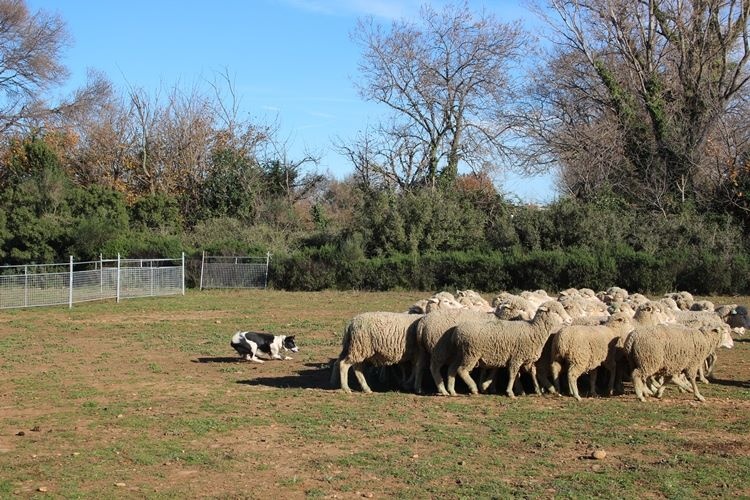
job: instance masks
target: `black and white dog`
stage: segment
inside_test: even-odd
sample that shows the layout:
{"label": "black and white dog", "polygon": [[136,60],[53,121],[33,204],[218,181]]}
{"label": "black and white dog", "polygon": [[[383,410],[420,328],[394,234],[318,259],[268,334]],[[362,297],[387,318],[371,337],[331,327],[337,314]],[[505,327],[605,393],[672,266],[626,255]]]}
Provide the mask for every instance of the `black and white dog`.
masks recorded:
{"label": "black and white dog", "polygon": [[230,344],[239,354],[247,360],[259,363],[265,362],[257,357],[258,352],[262,352],[268,355],[273,359],[283,359],[288,360],[293,358],[287,356],[281,357],[281,350],[294,352],[298,352],[298,348],[295,343],[294,336],[276,335],[265,333],[242,331],[237,331],[232,338]]}

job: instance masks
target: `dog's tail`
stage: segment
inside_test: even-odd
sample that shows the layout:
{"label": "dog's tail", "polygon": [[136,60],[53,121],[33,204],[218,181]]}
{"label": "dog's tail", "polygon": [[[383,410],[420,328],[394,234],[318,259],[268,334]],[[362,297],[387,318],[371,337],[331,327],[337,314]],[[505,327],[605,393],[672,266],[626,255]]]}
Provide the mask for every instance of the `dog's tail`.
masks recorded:
{"label": "dog's tail", "polygon": [[352,324],[350,321],[345,328],[342,339],[342,349],[337,359],[332,363],[330,381],[330,386],[338,386],[340,382],[339,377],[339,361],[344,358],[349,354],[351,342],[351,332]]}

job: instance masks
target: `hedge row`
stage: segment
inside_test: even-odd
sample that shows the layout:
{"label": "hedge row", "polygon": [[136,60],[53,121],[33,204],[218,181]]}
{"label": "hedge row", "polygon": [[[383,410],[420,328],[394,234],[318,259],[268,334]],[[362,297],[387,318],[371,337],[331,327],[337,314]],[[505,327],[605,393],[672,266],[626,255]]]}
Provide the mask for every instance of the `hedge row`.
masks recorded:
{"label": "hedge row", "polygon": [[584,248],[573,247],[565,250],[492,252],[454,252],[419,255],[398,255],[376,258],[345,259],[332,247],[306,249],[287,255],[274,255],[270,271],[270,285],[278,289],[313,291],[328,289],[351,289],[387,291],[395,289],[442,290],[471,289],[487,292],[506,290],[530,290],[542,288],[551,291],[574,287],[587,287],[598,290],[617,285],[634,292],[657,294],[673,290],[686,290],[700,295],[748,293],[750,283],[750,258],[745,254],[723,257],[708,252],[683,248],[669,249],[653,254],[622,246],[594,253]]}

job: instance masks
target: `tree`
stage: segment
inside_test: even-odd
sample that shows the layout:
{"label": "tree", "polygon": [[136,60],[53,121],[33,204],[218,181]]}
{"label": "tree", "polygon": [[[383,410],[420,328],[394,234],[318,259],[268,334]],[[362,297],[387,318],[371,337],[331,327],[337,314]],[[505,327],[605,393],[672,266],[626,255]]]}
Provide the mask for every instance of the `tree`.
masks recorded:
{"label": "tree", "polygon": [[[373,159],[364,152],[365,160],[355,163],[355,168],[374,168],[374,174],[396,176],[399,184],[407,185],[418,181],[434,187],[442,180],[448,185],[455,179],[461,162],[473,168],[483,168],[499,159],[507,150],[504,140],[512,124],[506,108],[512,92],[511,68],[527,41],[518,24],[504,24],[485,12],[475,14],[465,4],[451,4],[438,11],[426,4],[420,11],[419,25],[403,20],[394,22],[388,31],[369,18],[360,20],[353,37],[364,49],[359,69],[363,79],[358,89],[363,98],[386,105],[393,113],[393,121],[377,129],[386,144],[376,149],[376,155]],[[351,150],[357,156],[363,149],[355,146]]]}
{"label": "tree", "polygon": [[[744,0],[694,0],[689,2],[674,0],[548,0],[547,18],[556,30],[555,46],[548,62],[544,78],[535,82],[533,123],[542,125],[530,127],[542,148],[538,150],[554,158],[563,167],[563,182],[575,193],[598,174],[600,183],[638,203],[644,203],[665,213],[676,210],[687,202],[694,202],[702,187],[697,181],[711,167],[708,142],[730,107],[735,106],[748,80],[747,62],[750,57],[750,37],[748,31],[750,4]],[[604,161],[595,162],[600,150]]]}
{"label": "tree", "polygon": [[23,0],[0,0],[0,133],[29,119],[37,119],[49,111],[43,104],[43,96],[50,88],[63,82],[67,76],[67,71],[60,61],[62,50],[68,43],[68,36],[63,21],[57,16],[42,12],[30,13]]}

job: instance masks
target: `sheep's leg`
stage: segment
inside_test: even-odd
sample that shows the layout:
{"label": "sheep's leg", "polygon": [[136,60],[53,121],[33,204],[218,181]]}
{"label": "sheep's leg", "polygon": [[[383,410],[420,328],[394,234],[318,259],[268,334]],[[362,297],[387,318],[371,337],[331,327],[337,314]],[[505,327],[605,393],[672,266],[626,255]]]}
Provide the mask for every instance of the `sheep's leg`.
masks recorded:
{"label": "sheep's leg", "polygon": [[707,372],[707,368],[704,368],[704,365],[708,366],[708,359],[701,364],[702,365],[698,368],[697,375],[700,382],[706,384],[710,384],[709,380],[706,377],[705,373]]}
{"label": "sheep's leg", "polygon": [[337,362],[339,370],[339,376],[340,386],[343,391],[347,393],[351,393],[351,390],[348,384],[348,372],[351,364],[345,360],[338,360]]}
{"label": "sheep's leg", "polygon": [[553,361],[550,368],[552,376],[552,380],[554,388],[552,392],[557,394],[561,394],[559,377],[562,369],[562,364],[558,361]]}
{"label": "sheep's leg", "polygon": [[707,357],[706,362],[705,376],[709,378],[712,374],[717,360],[717,355],[718,354],[714,353]]}
{"label": "sheep's leg", "polygon": [[535,363],[535,367],[537,371],[537,375],[536,377],[537,383],[541,386],[543,386],[546,391],[552,394],[555,394],[555,389],[550,378],[550,365]]}
{"label": "sheep's leg", "polygon": [[616,362],[608,362],[606,365],[609,375],[607,390],[607,396],[612,397],[614,393],[614,387],[615,381],[617,374],[617,367]]}
{"label": "sheep's leg", "polygon": [[430,363],[430,370],[439,395],[449,395],[449,393],[445,386],[445,383],[442,376],[440,364],[433,359]]}
{"label": "sheep's leg", "polygon": [[579,393],[577,383],[578,379],[581,374],[581,370],[574,365],[569,365],[567,374],[569,390],[570,393],[576,400],[581,401],[581,397]]}
{"label": "sheep's leg", "polygon": [[[466,384],[469,388],[472,395],[480,394],[477,386],[470,374],[470,370],[469,366],[474,366],[474,364],[468,365],[460,364],[455,371],[458,375]],[[455,373],[454,375],[454,381],[455,379]],[[453,393],[455,396],[455,391]]]}
{"label": "sheep's leg", "polygon": [[642,374],[640,370],[636,368],[631,373],[631,377],[633,384],[635,393],[637,397],[640,401],[645,402],[645,398],[644,394],[646,389]]}
{"label": "sheep's leg", "polygon": [[589,372],[589,397],[597,397],[596,384],[598,373],[598,368],[595,368]]}
{"label": "sheep's leg", "polygon": [[689,381],[684,374],[681,373],[677,375],[670,378],[671,381],[680,388],[681,392],[694,392],[692,386]]}
{"label": "sheep's leg", "polygon": [[522,364],[515,361],[513,361],[508,365],[509,373],[509,378],[508,383],[506,389],[506,393],[508,397],[515,399],[515,395],[513,391],[513,388],[517,378]]}
{"label": "sheep's leg", "polygon": [[483,368],[482,371],[480,388],[481,392],[486,393],[494,382],[496,377],[497,372],[497,368]]}
{"label": "sheep's leg", "polygon": [[537,377],[538,373],[536,366],[533,362],[530,367],[530,371],[531,375],[535,393],[537,395],[541,395],[542,393],[540,385]]}
{"label": "sheep's leg", "polygon": [[331,386],[335,386],[339,384],[340,377],[339,376],[339,370],[340,368],[339,363],[341,362],[337,358],[332,365],[330,378],[329,382]]}
{"label": "sheep's leg", "polygon": [[694,394],[696,399],[702,402],[705,402],[705,398],[700,394],[696,381],[696,370],[688,370],[688,372],[686,373],[688,381],[690,382]]}
{"label": "sheep's leg", "polygon": [[419,349],[414,363],[413,374],[413,389],[416,394],[421,394],[422,390],[421,388],[422,384],[423,372],[426,366],[427,354],[423,349]]}
{"label": "sheep's leg", "polygon": [[359,383],[361,387],[363,392],[368,393],[372,393],[371,389],[367,383],[363,370],[363,363],[358,363],[351,366]]}
{"label": "sheep's leg", "polygon": [[458,394],[455,391],[455,383],[459,362],[458,360],[454,360],[451,364],[448,369],[447,376],[447,391],[449,395],[454,396]]}

